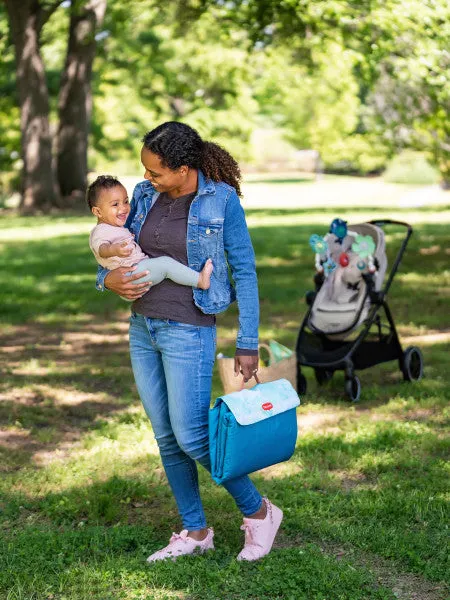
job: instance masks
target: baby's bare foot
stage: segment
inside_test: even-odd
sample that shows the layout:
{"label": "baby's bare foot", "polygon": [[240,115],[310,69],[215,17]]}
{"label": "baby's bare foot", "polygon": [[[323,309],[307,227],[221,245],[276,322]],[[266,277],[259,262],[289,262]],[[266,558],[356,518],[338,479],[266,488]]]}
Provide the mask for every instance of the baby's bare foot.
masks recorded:
{"label": "baby's bare foot", "polygon": [[208,259],[206,262],[204,267],[200,273],[198,283],[198,288],[206,290],[210,288],[210,280],[213,269],[213,264],[211,259]]}

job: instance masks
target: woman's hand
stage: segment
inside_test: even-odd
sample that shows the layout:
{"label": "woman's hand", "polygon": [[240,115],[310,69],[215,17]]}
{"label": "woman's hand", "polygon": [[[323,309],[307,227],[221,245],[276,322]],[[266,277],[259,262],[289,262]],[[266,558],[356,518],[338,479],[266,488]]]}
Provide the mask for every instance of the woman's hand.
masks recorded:
{"label": "woman's hand", "polygon": [[234,369],[236,377],[237,376],[242,373],[245,383],[253,377],[257,378],[256,375],[258,368],[259,359],[258,355],[252,356],[239,355],[234,357]]}
{"label": "woman's hand", "polygon": [[119,267],[109,272],[106,276],[104,282],[105,287],[113,292],[130,300],[136,300],[145,294],[151,286],[151,282],[137,283],[133,283],[133,281],[137,281],[149,273],[148,271],[129,275],[126,274],[133,270],[137,267]]}

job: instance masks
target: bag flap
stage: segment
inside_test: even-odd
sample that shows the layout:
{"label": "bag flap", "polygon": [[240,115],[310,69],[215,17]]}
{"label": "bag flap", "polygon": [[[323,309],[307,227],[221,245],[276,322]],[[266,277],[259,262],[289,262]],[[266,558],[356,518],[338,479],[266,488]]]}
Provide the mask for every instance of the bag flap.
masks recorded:
{"label": "bag flap", "polygon": [[285,379],[280,379],[275,381],[258,384],[250,389],[245,389],[222,396],[216,400],[215,407],[217,407],[221,402],[225,403],[240,425],[250,425],[297,407],[300,403],[297,393],[289,381]]}

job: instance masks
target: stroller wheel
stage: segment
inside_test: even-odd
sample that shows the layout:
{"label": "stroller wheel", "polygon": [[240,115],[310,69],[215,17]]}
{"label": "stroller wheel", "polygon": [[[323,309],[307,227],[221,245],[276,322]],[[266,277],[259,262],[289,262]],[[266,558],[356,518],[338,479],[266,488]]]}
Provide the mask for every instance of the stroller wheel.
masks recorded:
{"label": "stroller wheel", "polygon": [[322,368],[316,368],[315,370],[314,368],[315,378],[319,385],[323,385],[327,383],[332,379],[334,371]]}
{"label": "stroller wheel", "polygon": [[345,384],[345,391],[351,401],[355,402],[359,401],[361,390],[361,386],[359,378],[355,375],[350,379],[346,379]]}
{"label": "stroller wheel", "polygon": [[404,380],[407,381],[418,381],[422,378],[423,374],[423,357],[420,349],[414,346],[409,346],[405,351],[403,355],[403,368],[402,368]]}

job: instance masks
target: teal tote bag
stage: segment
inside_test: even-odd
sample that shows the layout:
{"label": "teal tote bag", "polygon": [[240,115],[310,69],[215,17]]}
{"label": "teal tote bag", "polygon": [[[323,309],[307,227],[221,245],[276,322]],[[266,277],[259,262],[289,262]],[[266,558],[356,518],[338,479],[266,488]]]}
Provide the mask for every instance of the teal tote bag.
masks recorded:
{"label": "teal tote bag", "polygon": [[296,407],[300,404],[299,397],[290,382],[284,378],[275,381],[257,384],[253,388],[231,393],[218,398],[209,413],[209,430],[212,477],[219,484],[239,476],[251,473],[268,466],[288,460],[294,452],[297,435]]}

